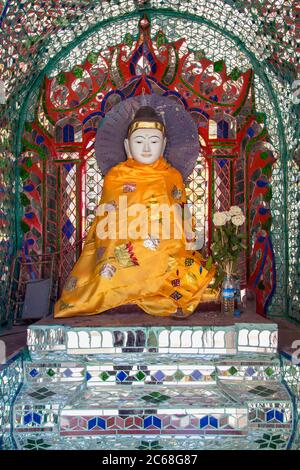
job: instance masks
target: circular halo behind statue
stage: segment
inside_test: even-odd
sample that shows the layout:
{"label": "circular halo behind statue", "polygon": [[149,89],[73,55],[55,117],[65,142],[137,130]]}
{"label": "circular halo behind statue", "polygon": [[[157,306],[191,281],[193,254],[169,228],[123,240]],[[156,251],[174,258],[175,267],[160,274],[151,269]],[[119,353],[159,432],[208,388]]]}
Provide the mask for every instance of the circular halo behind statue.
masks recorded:
{"label": "circular halo behind statue", "polygon": [[191,173],[196,163],[199,153],[199,143],[197,127],[191,116],[180,103],[176,102],[170,98],[152,94],[150,95],[143,95],[129,98],[114,106],[112,110],[107,113],[105,117],[100,123],[96,136],[95,145],[95,152],[98,165],[102,173],[105,175],[111,167],[127,159],[124,147],[124,140],[127,136],[128,127],[138,109],[142,106],[152,106],[161,117],[165,124],[166,130],[167,144],[164,156],[169,163],[182,173],[184,181]]}

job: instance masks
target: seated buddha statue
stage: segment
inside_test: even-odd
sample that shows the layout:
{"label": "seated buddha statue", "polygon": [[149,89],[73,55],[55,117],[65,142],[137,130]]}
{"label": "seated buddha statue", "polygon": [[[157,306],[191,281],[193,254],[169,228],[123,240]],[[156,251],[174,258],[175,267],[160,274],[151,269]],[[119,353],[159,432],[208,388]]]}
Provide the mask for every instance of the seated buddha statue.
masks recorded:
{"label": "seated buddha statue", "polygon": [[84,247],[65,284],[61,296],[56,302],[54,314],[56,318],[99,314],[116,307],[127,304],[135,304],[148,314],[156,316],[172,316],[179,318],[191,315],[200,302],[210,300],[210,292],[207,288],[215,273],[214,265],[208,267],[200,252],[189,248],[192,240],[191,233],[182,228],[183,208],[187,203],[185,188],[181,173],[163,158],[166,142],[166,131],[164,122],[152,107],[143,106],[138,109],[128,128],[128,133],[124,143],[127,159],[111,168],[104,178],[102,195],[94,219],[86,237]]}

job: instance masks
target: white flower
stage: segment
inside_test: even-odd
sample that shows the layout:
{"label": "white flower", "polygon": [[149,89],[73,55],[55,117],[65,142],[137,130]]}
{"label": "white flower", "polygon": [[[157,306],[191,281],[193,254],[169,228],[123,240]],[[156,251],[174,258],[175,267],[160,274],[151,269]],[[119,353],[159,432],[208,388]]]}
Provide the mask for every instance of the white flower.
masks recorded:
{"label": "white flower", "polygon": [[237,206],[231,206],[229,210],[229,214],[231,217],[238,216],[243,214],[241,208]]}
{"label": "white flower", "polygon": [[214,225],[218,227],[221,226],[225,225],[227,221],[227,217],[225,212],[216,212],[213,217],[213,221]]}
{"label": "white flower", "polygon": [[225,214],[226,218],[226,222],[229,222],[231,220],[231,216],[229,212],[230,211],[224,211],[226,212],[222,212]]}
{"label": "white flower", "polygon": [[232,220],[232,223],[236,226],[240,226],[244,224],[245,220],[245,216],[242,214],[234,216],[233,216],[231,220]]}

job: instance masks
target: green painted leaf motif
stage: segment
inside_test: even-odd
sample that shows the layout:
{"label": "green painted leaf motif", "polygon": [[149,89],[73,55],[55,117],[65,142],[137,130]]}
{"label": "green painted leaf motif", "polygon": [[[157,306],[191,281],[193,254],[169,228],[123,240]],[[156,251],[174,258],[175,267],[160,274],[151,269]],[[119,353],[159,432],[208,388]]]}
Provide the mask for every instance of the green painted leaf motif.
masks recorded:
{"label": "green painted leaf motif", "polygon": [[25,166],[26,164],[27,168],[31,168],[33,164],[32,159],[33,158],[27,157],[25,159]]}
{"label": "green painted leaf motif", "polygon": [[28,233],[30,230],[30,228],[28,224],[26,224],[22,219],[20,222],[21,229],[23,232],[24,233]]}
{"label": "green painted leaf motif", "polygon": [[95,64],[97,61],[98,57],[97,53],[93,52],[90,52],[87,57],[88,62],[91,64]]}
{"label": "green painted leaf motif", "polygon": [[75,66],[73,70],[73,72],[76,77],[77,78],[81,78],[83,75],[84,71],[81,67],[77,66]]}
{"label": "green painted leaf motif", "polygon": [[22,180],[23,180],[27,179],[30,175],[26,170],[24,167],[20,167],[19,169],[19,173]]}
{"label": "green painted leaf motif", "polygon": [[268,152],[263,152],[260,154],[260,158],[265,159],[269,158],[268,157]]}
{"label": "green painted leaf motif", "polygon": [[265,120],[265,114],[263,113],[258,113],[260,112],[256,113],[256,120],[259,124],[263,124]]}
{"label": "green painted leaf motif", "polygon": [[270,202],[272,198],[272,189],[270,188],[269,187],[267,191],[264,195],[263,198],[266,202]]}
{"label": "green painted leaf motif", "polygon": [[217,72],[221,72],[223,70],[224,66],[224,62],[225,61],[221,60],[214,63],[214,71]]}
{"label": "green painted leaf motif", "polygon": [[25,126],[25,130],[28,132],[31,132],[32,130],[32,124],[28,122],[26,122],[24,128]]}
{"label": "green painted leaf motif", "polygon": [[235,81],[240,77],[241,73],[237,67],[235,67],[232,71],[229,76],[230,76],[231,79]]}
{"label": "green painted leaf motif", "polygon": [[269,217],[267,221],[265,221],[262,225],[262,229],[268,232],[269,232],[272,225],[272,217]]}
{"label": "green painted leaf motif", "polygon": [[159,47],[163,46],[162,45],[167,43],[167,40],[165,35],[161,32],[159,32],[156,39],[157,45]]}
{"label": "green painted leaf motif", "polygon": [[28,206],[30,204],[30,200],[29,199],[26,195],[27,194],[21,193],[20,196],[20,200],[22,205],[24,206]]}
{"label": "green painted leaf motif", "polygon": [[134,41],[134,39],[132,35],[133,34],[127,33],[125,36],[124,40],[125,44],[129,46],[130,47],[131,47]]}
{"label": "green painted leaf motif", "polygon": [[65,73],[60,73],[57,77],[57,81],[59,85],[64,85],[66,82],[66,77]]}
{"label": "green painted leaf motif", "polygon": [[267,176],[269,176],[267,177],[271,176],[272,171],[272,167],[271,163],[269,163],[262,169],[262,173]]}

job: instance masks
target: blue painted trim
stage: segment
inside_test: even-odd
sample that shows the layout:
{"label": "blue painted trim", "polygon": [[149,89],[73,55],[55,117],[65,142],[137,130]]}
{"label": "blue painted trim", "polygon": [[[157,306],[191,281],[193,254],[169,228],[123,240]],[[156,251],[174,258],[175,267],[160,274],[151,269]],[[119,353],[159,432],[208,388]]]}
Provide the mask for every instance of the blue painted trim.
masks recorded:
{"label": "blue painted trim", "polygon": [[105,97],[103,99],[101,105],[101,111],[103,114],[107,114],[105,112],[105,106],[107,101],[110,96],[116,94],[120,96],[123,101],[126,97],[125,96],[121,91],[117,89],[118,90],[113,90],[107,93]]}
{"label": "blue painted trim", "polygon": [[265,313],[266,313],[274,294],[276,290],[277,283],[276,268],[276,260],[274,251],[272,241],[270,236],[268,236],[268,240],[269,242],[270,248],[272,255],[272,265],[273,283],[273,287],[269,295],[266,300],[264,308]]}
{"label": "blue painted trim", "polygon": [[190,111],[191,112],[196,112],[202,115],[208,119],[209,119],[209,114],[200,108],[199,108],[194,107],[189,109]]}
{"label": "blue painted trim", "polygon": [[95,132],[97,132],[97,128],[91,127],[84,129],[84,132],[82,133],[86,134],[92,131]]}
{"label": "blue painted trim", "polygon": [[95,112],[94,112],[90,114],[85,118],[84,119],[82,122],[84,124],[88,122],[91,118],[96,116],[100,116],[104,117],[104,114],[102,112],[98,111],[97,111]]}
{"label": "blue painted trim", "polygon": [[263,271],[263,267],[264,268],[267,256],[268,246],[265,239],[264,250],[264,252],[261,266],[255,280],[254,281],[254,287],[256,287],[259,281]]}
{"label": "blue painted trim", "polygon": [[11,0],[7,0],[7,1],[3,9],[2,13],[0,17],[0,29],[2,26],[2,24],[6,17],[8,11],[9,5],[10,7]]}

